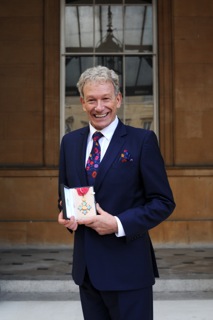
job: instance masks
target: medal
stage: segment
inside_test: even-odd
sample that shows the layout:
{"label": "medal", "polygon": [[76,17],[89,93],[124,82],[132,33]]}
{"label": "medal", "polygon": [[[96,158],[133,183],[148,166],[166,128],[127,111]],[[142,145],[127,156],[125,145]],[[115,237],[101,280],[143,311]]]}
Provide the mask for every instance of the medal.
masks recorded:
{"label": "medal", "polygon": [[76,190],[79,196],[82,196],[82,201],[80,205],[78,206],[78,210],[84,215],[86,215],[91,208],[92,208],[90,204],[89,205],[84,197],[87,193],[89,191],[89,187],[83,187],[81,188],[76,188]]}

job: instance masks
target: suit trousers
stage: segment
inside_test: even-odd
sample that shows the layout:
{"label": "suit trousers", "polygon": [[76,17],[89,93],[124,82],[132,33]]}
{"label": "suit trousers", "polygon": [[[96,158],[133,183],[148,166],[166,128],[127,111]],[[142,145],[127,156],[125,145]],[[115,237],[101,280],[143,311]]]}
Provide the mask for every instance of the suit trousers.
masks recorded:
{"label": "suit trousers", "polygon": [[93,287],[87,272],[83,283],[80,287],[80,292],[81,302],[84,318],[86,320],[153,320],[153,293],[152,286],[136,290],[124,291],[100,291]]}

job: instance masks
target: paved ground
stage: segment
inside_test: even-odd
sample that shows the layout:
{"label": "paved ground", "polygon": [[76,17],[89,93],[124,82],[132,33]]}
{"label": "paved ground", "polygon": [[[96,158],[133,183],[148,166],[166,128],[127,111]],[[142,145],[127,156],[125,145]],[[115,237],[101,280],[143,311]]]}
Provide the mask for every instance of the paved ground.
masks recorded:
{"label": "paved ground", "polygon": [[[47,249],[0,249],[0,320],[17,320],[21,319],[36,320],[68,320],[83,320],[79,298],[78,289],[73,282],[71,277],[72,257],[72,249],[57,248]],[[212,248],[193,248],[189,249],[173,248],[159,248],[155,250],[161,278],[157,282],[154,288],[154,308],[155,320],[213,320],[213,252]]]}
{"label": "paved ground", "polygon": [[[72,299],[68,300],[66,296],[61,300],[55,300],[58,298],[55,296],[54,300],[46,295],[46,298],[37,296],[36,299],[29,300],[28,297],[23,300],[11,299],[3,299],[0,303],[0,316],[1,320],[19,320],[23,319],[32,320],[68,320],[66,319],[75,320],[83,320],[82,312],[81,310],[80,301]],[[212,320],[213,310],[213,302],[211,298],[202,296],[198,298],[189,296],[187,297],[183,295],[174,297],[166,297],[162,300],[154,299],[154,320]],[[134,320],[142,320],[140,319],[131,319]]]}
{"label": "paved ground", "polygon": [[[72,248],[65,248],[65,249],[58,247],[59,248],[41,249],[0,249],[0,280],[33,280],[69,280],[71,276],[72,256]],[[157,248],[155,251],[161,279],[213,279],[213,248]]]}

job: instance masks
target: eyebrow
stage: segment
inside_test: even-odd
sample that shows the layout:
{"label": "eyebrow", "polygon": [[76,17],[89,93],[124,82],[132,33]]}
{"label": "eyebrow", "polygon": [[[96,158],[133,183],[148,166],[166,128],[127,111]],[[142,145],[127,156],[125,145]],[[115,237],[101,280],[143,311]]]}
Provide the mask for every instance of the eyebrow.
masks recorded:
{"label": "eyebrow", "polygon": [[[100,97],[102,98],[107,97],[111,97],[113,96],[109,93],[105,93],[107,94],[102,94],[104,95]],[[89,95],[88,97],[87,95],[87,99],[92,98],[97,98],[93,95]]]}

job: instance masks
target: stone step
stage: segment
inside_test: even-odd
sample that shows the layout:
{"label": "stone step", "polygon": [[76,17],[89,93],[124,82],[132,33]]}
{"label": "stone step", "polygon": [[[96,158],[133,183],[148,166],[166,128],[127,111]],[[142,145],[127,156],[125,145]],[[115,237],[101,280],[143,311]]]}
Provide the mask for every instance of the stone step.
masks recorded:
{"label": "stone step", "polygon": [[[0,293],[13,293],[17,292],[22,293],[42,293],[47,292],[54,293],[52,292],[65,293],[78,293],[78,288],[72,280],[0,280]],[[158,293],[161,292],[213,292],[213,279],[157,279],[154,288],[154,292]]]}

